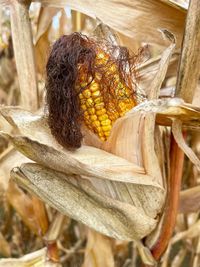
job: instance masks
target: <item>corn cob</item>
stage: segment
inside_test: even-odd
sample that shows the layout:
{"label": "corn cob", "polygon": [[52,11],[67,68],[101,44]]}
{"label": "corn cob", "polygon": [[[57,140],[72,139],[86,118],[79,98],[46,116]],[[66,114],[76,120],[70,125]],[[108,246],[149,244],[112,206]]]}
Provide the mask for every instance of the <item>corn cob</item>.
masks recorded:
{"label": "corn cob", "polygon": [[136,105],[139,99],[134,86],[134,81],[136,80],[135,65],[137,61],[137,56],[131,56],[127,48],[114,45],[108,42],[93,39],[79,33],[73,33],[61,37],[56,41],[50,53],[46,68],[47,72],[46,87],[47,95],[46,99],[49,113],[48,122],[51,132],[59,144],[69,149],[76,149],[80,147],[82,143],[83,135],[81,129],[83,123],[103,141],[109,137],[112,127],[115,121]]}
{"label": "corn cob", "polygon": [[[79,65],[79,77],[76,89],[80,90],[79,97],[81,110],[83,111],[84,122],[88,128],[96,134],[103,141],[107,140],[111,130],[114,122],[120,117],[124,116],[124,114],[136,105],[133,93],[131,89],[125,85],[125,83],[121,81],[117,66],[115,62],[109,58],[108,54],[103,51],[98,51],[95,61],[96,71],[93,79],[84,74],[84,66]],[[105,87],[106,82],[109,83],[112,79],[111,85],[108,93],[108,88]],[[100,72],[98,69],[99,66]]]}

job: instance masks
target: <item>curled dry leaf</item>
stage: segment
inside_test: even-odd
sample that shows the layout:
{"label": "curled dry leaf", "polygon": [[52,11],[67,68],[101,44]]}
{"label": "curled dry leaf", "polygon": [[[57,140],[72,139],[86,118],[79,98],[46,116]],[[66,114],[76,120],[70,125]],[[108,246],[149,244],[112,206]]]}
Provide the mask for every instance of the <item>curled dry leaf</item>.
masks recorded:
{"label": "curled dry leaf", "polygon": [[182,122],[179,120],[175,119],[172,124],[172,132],[176,141],[180,148],[184,151],[185,155],[187,155],[191,162],[200,170],[200,161],[193,151],[187,144],[184,139],[183,135],[182,134]]}

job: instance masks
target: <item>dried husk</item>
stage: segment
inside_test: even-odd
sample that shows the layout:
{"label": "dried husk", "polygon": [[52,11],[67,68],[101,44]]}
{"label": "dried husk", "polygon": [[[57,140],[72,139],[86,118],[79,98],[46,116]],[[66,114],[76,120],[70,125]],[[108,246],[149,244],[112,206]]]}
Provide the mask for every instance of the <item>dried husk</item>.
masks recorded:
{"label": "dried husk", "polygon": [[37,44],[37,43],[42,36],[46,32],[50,25],[52,21],[52,19],[61,9],[53,7],[41,7],[40,10],[38,19],[37,24],[37,32],[35,38],[35,44]]}
{"label": "dried husk", "polygon": [[[100,194],[95,190],[87,180],[74,175],[67,175],[42,166],[42,165],[32,163],[23,165],[19,168],[14,168],[11,174],[15,181],[20,185],[38,196],[51,206],[60,211],[60,212],[86,224],[90,227],[100,231],[100,232],[118,239],[126,240],[139,239],[147,233],[150,232],[152,227],[155,227],[156,221],[145,214],[141,209],[127,203],[123,203],[121,202]],[[131,215],[135,213],[135,217]]]}
{"label": "dried husk", "polygon": [[145,102],[139,105],[134,109],[127,113],[127,116],[132,116],[135,112],[139,111],[148,112],[152,112],[156,113],[156,122],[161,125],[167,126],[171,126],[174,119],[177,119],[181,121],[183,125],[183,128],[192,129],[196,129],[197,131],[200,127],[200,111],[199,107],[193,105],[188,103],[186,103],[180,98],[162,98],[164,99],[153,100]]}
{"label": "dried husk", "polygon": [[[45,6],[60,7],[58,8],[64,7],[67,5],[72,9],[83,13],[95,19],[97,18],[115,30],[121,33],[137,40],[141,42],[166,45],[165,44],[162,39],[159,39],[159,35],[156,30],[158,27],[158,20],[160,28],[165,28],[174,33],[178,41],[178,47],[181,43],[185,17],[185,9],[181,8],[177,5],[171,6],[169,1],[165,1],[165,3],[155,0],[143,0],[139,2],[137,1],[129,0],[124,3],[124,1],[108,1],[104,0],[99,2],[87,1],[82,1],[78,0],[74,1],[64,0],[35,0]],[[151,9],[151,19],[149,19],[149,12]]]}

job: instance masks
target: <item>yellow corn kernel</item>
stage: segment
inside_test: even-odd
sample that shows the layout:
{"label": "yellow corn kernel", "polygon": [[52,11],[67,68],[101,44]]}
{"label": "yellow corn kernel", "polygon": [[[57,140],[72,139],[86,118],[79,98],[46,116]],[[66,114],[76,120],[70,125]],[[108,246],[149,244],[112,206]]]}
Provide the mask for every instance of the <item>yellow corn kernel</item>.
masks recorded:
{"label": "yellow corn kernel", "polygon": [[120,116],[118,112],[113,112],[115,113],[111,112],[107,112],[107,114],[108,114],[111,121],[113,121],[117,120]]}
{"label": "yellow corn kernel", "polygon": [[107,138],[110,134],[110,131],[106,131],[108,132],[104,132],[104,134]]}
{"label": "yellow corn kernel", "polygon": [[97,104],[101,103],[102,101],[103,103],[103,97],[99,97],[95,99],[94,98],[94,103]]}
{"label": "yellow corn kernel", "polygon": [[84,117],[85,119],[89,119],[89,115],[87,111],[84,112]]}
{"label": "yellow corn kernel", "polygon": [[110,119],[106,119],[108,120],[101,121],[101,124],[102,126],[111,125],[111,120]]}
{"label": "yellow corn kernel", "polygon": [[[89,84],[86,82],[81,82],[80,85],[83,89],[84,88]],[[85,80],[85,78],[81,79],[84,80]]]}
{"label": "yellow corn kernel", "polygon": [[99,131],[98,135],[100,136],[98,137],[103,137],[104,135],[105,134],[101,131]]}
{"label": "yellow corn kernel", "polygon": [[94,92],[93,91],[92,96],[94,98],[96,98],[101,96],[101,94],[99,90],[98,90]]}
{"label": "yellow corn kernel", "polygon": [[104,107],[103,109],[96,111],[96,114],[100,116],[101,115],[102,115],[106,113],[106,109]]}
{"label": "yellow corn kernel", "polygon": [[125,111],[121,111],[123,112],[120,112],[119,116],[120,114],[120,117],[123,117],[124,116],[126,112]]}
{"label": "yellow corn kernel", "polygon": [[102,126],[102,130],[105,132],[110,131],[112,127],[111,125],[105,125],[107,126]]}
{"label": "yellow corn kernel", "polygon": [[124,102],[120,102],[118,105],[121,110],[124,110],[126,108],[126,104]]}
{"label": "yellow corn kernel", "polygon": [[118,83],[120,82],[120,78],[118,74],[114,74],[114,76],[113,77],[115,82]]}
{"label": "yellow corn kernel", "polygon": [[107,72],[108,75],[115,73],[117,70],[117,66],[113,64],[109,67],[109,70]]}
{"label": "yellow corn kernel", "polygon": [[81,106],[82,105],[84,105],[86,103],[86,99],[80,99]]}
{"label": "yellow corn kernel", "polygon": [[90,88],[91,92],[95,92],[95,91],[99,90],[99,84],[95,82],[91,82],[93,83],[90,85]]}
{"label": "yellow corn kernel", "polygon": [[95,113],[95,108],[90,108],[89,107],[88,112],[90,115],[94,115]]}
{"label": "yellow corn kernel", "polygon": [[105,54],[101,52],[102,53],[98,53],[97,55],[97,59],[103,59],[105,56]]}
{"label": "yellow corn kernel", "polygon": [[84,111],[88,110],[87,109],[87,107],[84,103],[82,106],[81,104],[81,109]]}
{"label": "yellow corn kernel", "polygon": [[81,92],[79,95],[79,99],[83,99],[84,98]]}
{"label": "yellow corn kernel", "polygon": [[90,98],[89,97],[86,101],[86,105],[88,108],[93,107],[94,103],[92,99]]}
{"label": "yellow corn kernel", "polygon": [[91,121],[97,121],[98,117],[95,115],[91,115],[90,117]]}
{"label": "yellow corn kernel", "polygon": [[91,93],[89,89],[87,89],[83,91],[82,94],[85,98],[90,98],[91,97]]}
{"label": "yellow corn kernel", "polygon": [[102,102],[103,103],[95,104],[95,109],[98,110],[102,110],[100,109],[104,108],[104,103]]}
{"label": "yellow corn kernel", "polygon": [[[101,69],[106,72],[98,72],[98,70],[94,73],[94,77],[88,75],[84,73],[85,71],[84,67],[79,67],[79,83],[77,88],[77,92],[81,89],[83,90],[79,95],[81,105],[81,109],[84,113],[84,121],[88,128],[96,134],[104,142],[110,134],[111,129],[114,122],[135,106],[135,102],[133,97],[132,90],[122,81],[118,71],[118,67],[115,63],[103,49],[98,49],[95,63],[97,67],[101,67]],[[101,87],[102,77],[102,73],[104,73],[105,77],[105,81],[111,79],[112,81],[110,88],[109,86],[108,99],[105,91],[106,87]]]}
{"label": "yellow corn kernel", "polygon": [[101,125],[100,121],[96,120],[92,122],[92,125],[95,127],[99,127]]}
{"label": "yellow corn kernel", "polygon": [[102,121],[108,119],[108,115],[107,114],[103,114],[105,115],[102,115],[98,117],[100,121]]}

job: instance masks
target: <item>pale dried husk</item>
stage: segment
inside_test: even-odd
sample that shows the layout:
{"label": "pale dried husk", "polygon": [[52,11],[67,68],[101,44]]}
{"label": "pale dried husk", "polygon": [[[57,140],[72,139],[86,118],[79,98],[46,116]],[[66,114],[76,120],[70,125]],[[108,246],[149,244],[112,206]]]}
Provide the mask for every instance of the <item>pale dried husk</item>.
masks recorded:
{"label": "pale dried husk", "polygon": [[[37,162],[47,167],[50,167],[58,171],[62,171],[66,174],[72,174],[80,175],[90,181],[96,188],[96,190],[92,187],[95,193],[99,187],[102,194],[102,188],[107,189],[104,193],[109,197],[116,198],[111,187],[109,191],[105,185],[110,181],[110,186],[112,181],[119,186],[121,192],[126,192],[127,189],[129,193],[134,195],[134,199],[132,199],[126,195],[121,194],[118,199],[123,202],[123,208],[125,209],[125,202],[134,208],[136,212],[130,214],[142,214],[146,216],[146,220],[143,220],[148,226],[151,221],[151,228],[145,229],[144,226],[137,237],[134,233],[136,239],[147,234],[156,224],[156,220],[154,220],[158,210],[160,211],[160,207],[164,200],[164,190],[153,178],[148,175],[144,174],[144,169],[124,159],[99,149],[91,147],[83,146],[77,152],[71,152],[64,149],[59,146],[50,134],[50,131],[45,131],[46,125],[44,116],[41,118],[37,115],[31,115],[31,113],[25,112],[23,117],[23,111],[18,108],[9,109],[5,108],[2,112],[7,117],[10,122],[15,123],[24,135],[25,136],[10,136],[10,139],[19,151],[23,152],[27,156]],[[118,239],[129,239],[135,237],[129,233],[126,236],[122,235],[122,230],[118,229]],[[40,131],[39,135],[31,136],[31,134],[36,128]],[[153,208],[149,208],[149,202],[144,198],[150,196]],[[70,216],[74,218],[76,209],[70,209]],[[99,211],[98,216],[103,218],[105,224],[109,217],[104,216],[103,217]],[[93,217],[93,213],[89,209],[84,211]],[[40,143],[33,139],[40,137]],[[58,198],[55,190],[53,194],[57,199]],[[80,179],[80,181],[85,183],[86,179]],[[111,230],[108,234],[114,237]],[[95,227],[95,223],[92,223],[91,227]],[[144,193],[142,187],[146,188]],[[155,198],[151,197],[152,192]],[[83,195],[81,199],[86,199]],[[75,217],[77,219],[82,221],[82,219]],[[97,230],[102,231],[99,227]],[[28,124],[29,120],[32,123]]]}
{"label": "pale dried husk", "polygon": [[[78,0],[74,1],[64,0],[36,0],[36,2],[40,2],[43,6],[59,7],[59,8],[68,6],[72,9],[83,13],[95,19],[97,18],[115,30],[123,34],[142,42],[153,44],[160,44],[165,45],[164,40],[159,39],[159,35],[156,30],[158,28],[165,28],[174,33],[178,41],[178,47],[181,43],[184,25],[186,9],[181,7],[176,4],[172,6],[170,1],[165,1],[165,3],[155,0],[145,0],[137,1],[129,0],[125,2],[123,1],[109,1],[105,0],[98,2],[90,1],[82,1]],[[149,12],[151,9],[151,19],[149,19]]]}
{"label": "pale dried husk", "polygon": [[200,108],[191,104],[187,103],[184,102],[183,99],[179,98],[162,98],[164,99],[153,100],[142,103],[135,108],[128,112],[126,116],[134,116],[134,112],[135,113],[139,111],[148,112],[152,112],[156,113],[156,120],[158,124],[166,126],[171,126],[173,120],[177,119],[181,121],[183,125],[183,128],[199,130],[200,126]]}
{"label": "pale dried husk", "polygon": [[[67,175],[42,166],[37,164],[30,164],[21,165],[20,169],[16,168],[12,171],[12,176],[18,183],[28,190],[33,192],[51,206],[57,209],[64,214],[71,216],[73,218],[86,224],[90,227],[99,230],[100,232],[118,239],[126,239],[130,240],[134,239],[138,239],[145,235],[146,232],[150,232],[153,225],[155,228],[156,221],[147,216],[142,210],[127,203],[123,203],[100,194],[92,187],[88,181],[79,177],[80,176]],[[137,214],[137,216],[132,216],[132,214]]]}

